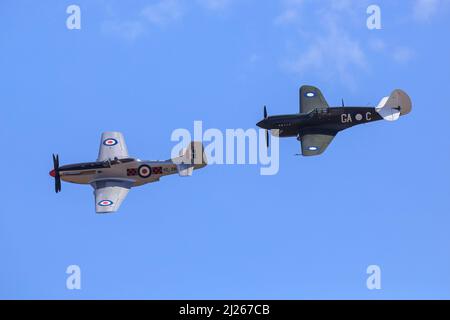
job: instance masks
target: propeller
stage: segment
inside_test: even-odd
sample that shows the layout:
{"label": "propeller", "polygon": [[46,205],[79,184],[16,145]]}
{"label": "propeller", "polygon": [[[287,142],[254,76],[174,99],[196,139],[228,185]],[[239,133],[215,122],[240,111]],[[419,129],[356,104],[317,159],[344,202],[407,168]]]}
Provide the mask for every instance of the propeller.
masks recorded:
{"label": "propeller", "polygon": [[54,173],[55,183],[55,192],[57,193],[61,191],[61,181],[59,169],[59,156],[54,154],[53,153],[53,158],[54,170],[51,172]]}
{"label": "propeller", "polygon": [[343,97],[341,101],[342,103],[342,107],[345,107],[344,101]]}
{"label": "propeller", "polygon": [[[266,145],[268,149],[269,147],[269,132],[267,128],[265,131],[265,135]],[[264,107],[264,119],[267,119],[268,117],[267,109],[265,105]]]}

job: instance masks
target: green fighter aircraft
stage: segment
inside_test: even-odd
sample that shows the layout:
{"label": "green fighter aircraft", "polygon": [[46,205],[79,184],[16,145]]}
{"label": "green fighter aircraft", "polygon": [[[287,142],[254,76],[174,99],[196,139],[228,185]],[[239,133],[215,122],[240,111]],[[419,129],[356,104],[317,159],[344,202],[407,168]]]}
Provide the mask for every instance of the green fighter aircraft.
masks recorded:
{"label": "green fighter aircraft", "polygon": [[300,112],[296,114],[284,115],[268,116],[266,107],[264,105],[264,119],[257,123],[257,126],[266,130],[266,142],[269,147],[269,135],[268,131],[271,130],[272,135],[282,137],[296,137],[301,143],[302,156],[313,156],[322,154],[331,142],[338,132],[353,126],[383,119],[389,121],[395,121],[402,115],[406,115],[411,111],[412,105],[409,96],[402,90],[394,90],[389,97],[384,97],[380,102],[377,107],[347,107],[342,101],[342,107],[330,107],[319,89],[313,86],[304,85],[300,89]]}

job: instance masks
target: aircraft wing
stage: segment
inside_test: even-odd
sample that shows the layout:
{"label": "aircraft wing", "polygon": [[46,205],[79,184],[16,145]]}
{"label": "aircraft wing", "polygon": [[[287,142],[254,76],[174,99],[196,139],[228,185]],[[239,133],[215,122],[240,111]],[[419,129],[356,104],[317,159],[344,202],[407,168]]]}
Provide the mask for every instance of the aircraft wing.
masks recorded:
{"label": "aircraft wing", "polygon": [[97,161],[105,161],[111,159],[117,158],[121,159],[129,157],[127,147],[122,133],[118,132],[103,132],[101,138],[100,147]]}
{"label": "aircraft wing", "polygon": [[95,189],[94,193],[95,197],[96,211],[98,213],[109,213],[116,212],[119,208],[126,197],[130,189],[130,185],[127,183],[118,181],[114,182],[115,181],[103,181],[103,185],[100,185],[100,187]]}
{"label": "aircraft wing", "polygon": [[300,88],[300,93],[299,95],[300,99],[299,103],[300,105],[300,113],[308,113],[315,109],[321,109],[328,108],[329,106],[321,92],[317,87],[305,85]]}
{"label": "aircraft wing", "polygon": [[307,134],[300,138],[301,141],[302,155],[307,156],[314,156],[322,154],[331,142],[335,136],[335,134]]}

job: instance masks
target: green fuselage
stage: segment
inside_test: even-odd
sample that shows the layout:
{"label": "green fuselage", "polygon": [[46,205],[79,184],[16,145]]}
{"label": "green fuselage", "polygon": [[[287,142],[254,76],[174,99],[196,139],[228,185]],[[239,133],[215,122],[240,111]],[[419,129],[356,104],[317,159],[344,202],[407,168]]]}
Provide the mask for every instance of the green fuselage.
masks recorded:
{"label": "green fuselage", "polygon": [[283,137],[291,137],[317,133],[334,135],[338,132],[353,126],[383,119],[373,107],[330,107],[332,108],[317,109],[309,113],[303,114],[297,114],[270,116],[264,119],[257,124],[260,128],[272,130],[279,130],[278,136]]}

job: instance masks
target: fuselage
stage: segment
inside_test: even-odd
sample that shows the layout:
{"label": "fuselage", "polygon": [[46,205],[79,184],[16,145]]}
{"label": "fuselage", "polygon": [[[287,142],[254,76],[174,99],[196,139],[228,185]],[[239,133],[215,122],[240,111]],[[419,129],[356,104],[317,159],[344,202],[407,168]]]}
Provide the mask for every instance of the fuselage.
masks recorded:
{"label": "fuselage", "polygon": [[[157,181],[163,176],[177,173],[177,165],[170,160],[164,161],[142,161],[138,159],[130,158],[118,159],[108,161],[96,162],[90,162],[66,165],[59,167],[60,176],[63,181],[80,184],[92,184],[104,180],[117,180],[129,182],[131,186],[138,186]],[[51,170],[50,175],[54,176],[55,172]]]}
{"label": "fuselage", "polygon": [[[305,134],[313,134],[318,132],[323,133],[330,132],[330,134],[335,133],[356,125],[381,120],[382,118],[373,107],[329,107],[331,108],[316,109],[308,113],[304,113],[285,115],[270,116],[260,121],[257,125],[264,129],[275,130],[271,133],[282,137],[288,137],[301,136]],[[279,130],[277,134],[276,130]]]}

